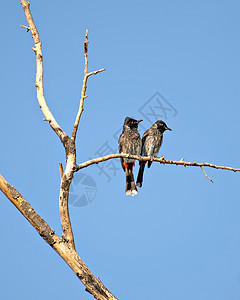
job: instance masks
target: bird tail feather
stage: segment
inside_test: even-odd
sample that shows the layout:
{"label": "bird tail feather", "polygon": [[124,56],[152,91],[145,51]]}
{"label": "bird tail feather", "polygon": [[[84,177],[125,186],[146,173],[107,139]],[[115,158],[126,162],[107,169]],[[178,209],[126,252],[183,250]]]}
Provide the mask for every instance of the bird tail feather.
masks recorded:
{"label": "bird tail feather", "polygon": [[132,167],[133,167],[132,165],[130,166],[125,169],[126,171],[126,195],[131,195],[133,196],[137,194],[138,192],[135,184],[133,172]]}
{"label": "bird tail feather", "polygon": [[143,177],[143,176],[145,165],[146,162],[140,162],[140,166],[138,175],[137,179],[136,186],[141,187],[142,187]]}

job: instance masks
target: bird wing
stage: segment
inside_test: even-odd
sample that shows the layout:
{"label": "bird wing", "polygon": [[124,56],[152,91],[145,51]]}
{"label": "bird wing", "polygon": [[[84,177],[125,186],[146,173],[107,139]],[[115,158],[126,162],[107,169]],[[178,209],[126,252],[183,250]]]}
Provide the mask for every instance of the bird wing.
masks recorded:
{"label": "bird wing", "polygon": [[[142,142],[139,133],[136,131],[133,131],[125,133],[124,131],[120,136],[119,139],[119,153],[125,153],[135,155],[140,155],[141,153]],[[129,163],[133,163],[135,160],[136,159],[126,158],[121,158],[121,163],[124,170],[123,163],[124,162]]]}
{"label": "bird wing", "polygon": [[[162,135],[158,130],[154,130],[151,128],[144,133],[142,140],[142,156],[157,157],[159,151],[162,144]],[[148,167],[150,167],[152,163],[151,161],[148,161]]]}

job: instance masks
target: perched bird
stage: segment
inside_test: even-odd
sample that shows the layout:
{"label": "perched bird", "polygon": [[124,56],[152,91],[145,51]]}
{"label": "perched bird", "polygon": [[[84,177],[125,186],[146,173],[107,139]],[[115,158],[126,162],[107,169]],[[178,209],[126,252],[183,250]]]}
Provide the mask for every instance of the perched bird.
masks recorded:
{"label": "perched bird", "polygon": [[[141,156],[157,157],[160,148],[162,144],[163,138],[163,131],[168,130],[172,131],[162,120],[158,120],[143,134],[142,141],[142,145]],[[143,174],[146,162],[147,161],[139,161],[140,166],[136,185],[140,187],[142,186],[143,178]],[[148,167],[149,169],[153,161],[148,161]]]}
{"label": "perched bird", "polygon": [[[118,141],[119,149],[119,153],[124,153],[134,155],[140,155],[141,153],[142,143],[140,135],[138,131],[138,124],[143,120],[136,120],[129,117],[126,117],[124,122],[123,129],[123,130],[119,138],[119,143]],[[131,195],[133,196],[137,194],[137,190],[134,179],[133,172],[133,167],[135,163],[135,159],[129,158],[120,158],[122,167],[124,171],[126,174],[126,195]]]}

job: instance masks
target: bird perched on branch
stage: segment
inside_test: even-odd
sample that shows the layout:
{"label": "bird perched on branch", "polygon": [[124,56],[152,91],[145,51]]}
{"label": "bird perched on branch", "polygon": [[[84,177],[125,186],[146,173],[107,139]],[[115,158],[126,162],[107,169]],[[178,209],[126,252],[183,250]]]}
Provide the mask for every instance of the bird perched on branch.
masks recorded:
{"label": "bird perched on branch", "polygon": [[[140,155],[141,153],[142,143],[140,135],[138,131],[138,124],[143,120],[136,120],[129,117],[126,117],[124,122],[123,129],[123,130],[119,138],[119,143],[118,141],[119,149],[119,153],[124,153],[134,155]],[[133,196],[137,194],[137,190],[134,179],[133,172],[133,167],[135,163],[135,160],[131,158],[120,158],[122,167],[124,171],[126,174],[126,195],[131,195]]]}
{"label": "bird perched on branch", "polygon": [[[168,130],[172,131],[171,129],[167,127],[166,123],[161,120],[157,120],[143,135],[142,140],[142,145],[141,156],[157,157],[159,151],[162,144],[163,138],[163,131]],[[138,187],[142,187],[144,169],[145,167],[146,161],[139,161],[140,166],[136,184]],[[153,161],[148,161],[148,167],[149,169]]]}

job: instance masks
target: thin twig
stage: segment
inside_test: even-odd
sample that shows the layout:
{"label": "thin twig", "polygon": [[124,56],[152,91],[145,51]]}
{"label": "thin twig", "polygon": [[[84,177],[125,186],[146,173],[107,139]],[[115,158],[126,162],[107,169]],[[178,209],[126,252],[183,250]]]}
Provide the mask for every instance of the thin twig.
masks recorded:
{"label": "thin twig", "polygon": [[92,76],[90,75],[95,75],[106,70],[107,69],[102,68],[102,69],[88,73],[87,76],[88,77]]}
{"label": "thin twig", "polygon": [[85,67],[84,70],[84,76],[82,88],[80,102],[78,111],[75,122],[73,128],[72,135],[72,139],[75,140],[76,140],[76,136],[81,116],[84,109],[83,105],[84,103],[85,95],[87,87],[88,71],[88,54],[87,56],[88,50],[88,42],[89,44],[88,37],[88,30],[86,30],[84,46]]}
{"label": "thin twig", "polygon": [[102,69],[88,73],[88,46],[89,42],[88,37],[88,30],[86,30],[84,46],[85,65],[84,72],[83,86],[82,87],[80,102],[78,111],[73,128],[72,134],[72,138],[75,142],[76,138],[77,132],[81,116],[84,109],[83,104],[84,106],[84,99],[88,96],[85,96],[87,87],[87,82],[88,78],[92,75],[95,75],[101,72],[105,71],[105,69]]}
{"label": "thin twig", "polygon": [[22,25],[20,25],[21,27],[27,29],[27,33],[28,32],[30,31],[30,27]]}
{"label": "thin twig", "polygon": [[201,167],[201,168],[206,178],[208,178],[213,184],[214,182],[206,173],[202,166]]}

